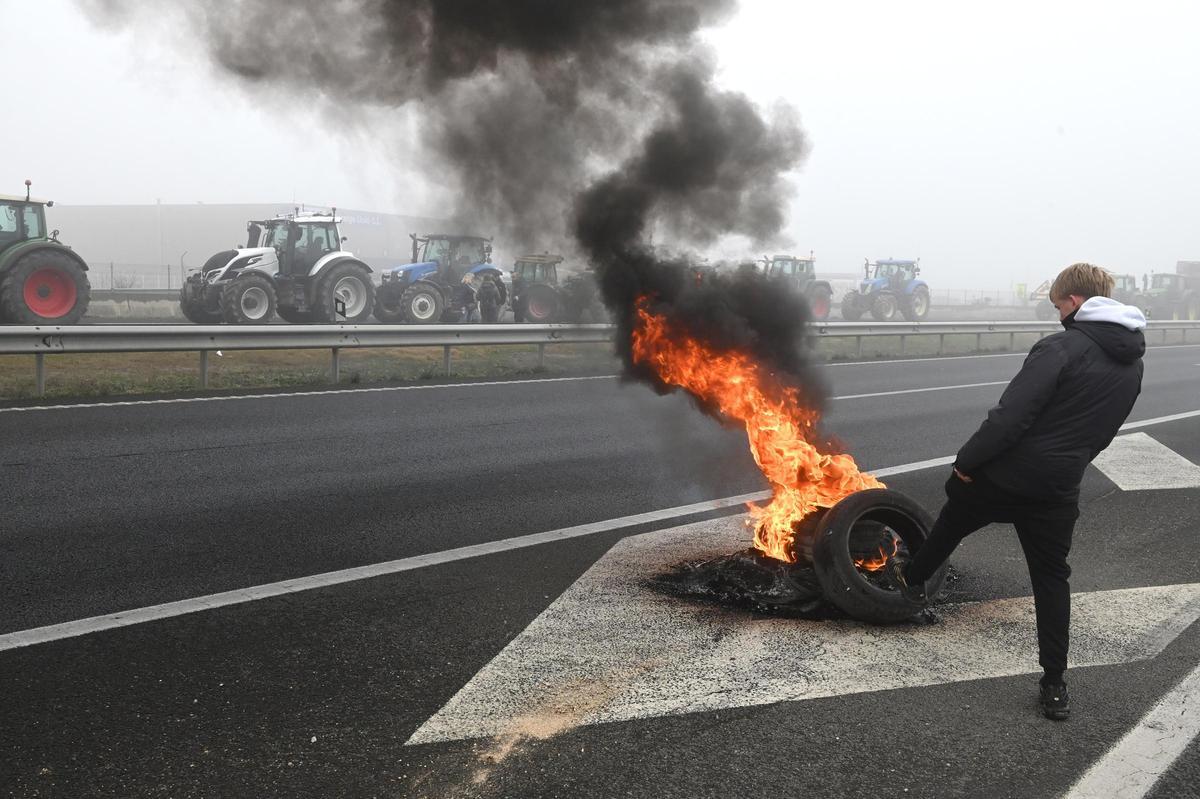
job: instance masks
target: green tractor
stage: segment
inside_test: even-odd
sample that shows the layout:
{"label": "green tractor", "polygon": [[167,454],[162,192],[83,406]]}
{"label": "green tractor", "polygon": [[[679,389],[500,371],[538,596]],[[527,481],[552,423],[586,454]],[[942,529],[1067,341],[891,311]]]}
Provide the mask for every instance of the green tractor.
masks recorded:
{"label": "green tractor", "polygon": [[789,255],[777,255],[772,258],[764,258],[765,271],[769,278],[780,280],[801,293],[808,299],[814,321],[826,321],[830,314],[833,293],[830,284],[826,281],[817,279],[815,268],[815,259],[810,252],[808,259]]}
{"label": "green tractor", "polygon": [[512,306],[515,323],[601,323],[609,320],[600,295],[599,285],[590,269],[580,273],[569,273],[560,280],[557,267],[565,259],[560,254],[525,254],[516,260],[512,272]]}
{"label": "green tractor", "polygon": [[1142,308],[1148,318],[1164,320],[1200,320],[1200,269],[1196,270],[1197,274],[1187,274],[1186,267],[1181,267],[1177,273],[1153,273],[1149,276],[1148,283],[1139,298],[1138,306]]}
{"label": "green tractor", "polygon": [[54,203],[30,198],[31,181],[26,180],[26,196],[0,195],[0,322],[30,325],[69,325],[77,323],[86,312],[91,292],[86,263],[71,249],[57,240],[58,230],[46,234],[45,209]]}

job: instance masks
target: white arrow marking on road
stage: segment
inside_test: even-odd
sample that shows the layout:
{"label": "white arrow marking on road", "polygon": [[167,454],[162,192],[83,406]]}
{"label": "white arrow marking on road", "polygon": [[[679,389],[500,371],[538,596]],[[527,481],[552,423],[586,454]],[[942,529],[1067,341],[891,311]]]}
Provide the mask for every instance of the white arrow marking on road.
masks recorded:
{"label": "white arrow marking on road", "polygon": [[1200,487],[1200,467],[1183,456],[1144,433],[1135,433],[1117,437],[1092,463],[1121,489],[1126,491],[1189,488]]}
{"label": "white arrow marking on road", "polygon": [[[741,515],[623,539],[554,602],[409,739],[408,744],[519,734],[555,733],[569,727],[1029,673],[1038,669],[1031,597],[939,606],[942,624],[876,627],[848,621],[820,622],[753,615],[664,595],[646,583],[679,562],[720,555],[748,545]],[[1076,594],[1072,604],[1072,665],[1076,667],[1119,663],[1152,657],[1200,615],[1200,583]]]}

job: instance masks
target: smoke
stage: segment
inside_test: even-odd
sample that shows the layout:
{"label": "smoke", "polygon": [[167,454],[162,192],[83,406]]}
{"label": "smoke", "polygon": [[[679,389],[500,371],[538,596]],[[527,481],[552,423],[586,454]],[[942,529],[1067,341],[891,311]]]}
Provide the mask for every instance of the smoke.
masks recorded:
{"label": "smoke", "polygon": [[[809,317],[805,301],[749,275],[711,276],[698,286],[689,268],[693,256],[666,254],[694,252],[732,234],[767,243],[780,232],[789,195],[784,175],[799,166],[808,145],[795,114],[783,106],[765,114],[744,96],[714,87],[715,56],[702,43],[698,33],[734,13],[732,0],[174,0],[173,13],[183,14],[221,71],[277,100],[321,106],[334,125],[379,125],[379,111],[395,110],[395,125],[372,129],[380,139],[391,139],[398,158],[414,158],[409,124],[417,129],[417,157],[425,159],[427,182],[448,189],[459,220],[516,248],[557,250],[584,257],[598,272],[604,297],[622,330],[618,347],[631,373],[654,383],[654,376],[636,371],[629,359],[628,343],[635,300],[648,295],[655,309],[715,346],[749,348],[786,382],[806,387],[811,402],[821,392],[808,364],[803,326]],[[163,18],[162,3],[145,13],[134,0],[80,0],[107,23]]]}

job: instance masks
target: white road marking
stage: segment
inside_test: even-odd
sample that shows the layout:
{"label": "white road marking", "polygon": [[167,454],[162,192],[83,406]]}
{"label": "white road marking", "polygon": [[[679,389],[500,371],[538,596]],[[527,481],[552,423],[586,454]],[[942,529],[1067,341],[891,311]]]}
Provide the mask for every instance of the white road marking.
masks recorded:
{"label": "white road marking", "polygon": [[1108,448],[1099,454],[1092,463],[1123,491],[1193,488],[1200,487],[1200,467],[1186,458],[1147,435],[1139,432],[1117,437]]}
{"label": "white road marking", "polygon": [[920,388],[837,396],[831,398],[831,400],[849,400],[910,394],[955,390],[1006,385],[1010,382],[1009,380],[997,381]]}
{"label": "white road marking", "polygon": [[1084,774],[1063,799],[1139,799],[1148,793],[1200,732],[1200,666],[1191,672],[1141,719],[1138,724]]}
{"label": "white road marking", "polygon": [[[678,598],[655,590],[650,582],[676,564],[717,556],[747,544],[742,517],[733,517],[624,538],[500,652],[406,742],[413,744],[504,735],[523,728],[532,714],[557,727],[615,722],[1039,672],[1032,597],[1025,597],[939,606],[940,624],[876,626],[849,621],[809,621],[782,617],[760,618],[748,612]],[[1200,583],[1075,594],[1072,601],[1072,666],[1077,667],[1128,662],[1153,657],[1200,615]]]}
{"label": "white road marking", "polygon": [[[769,499],[769,490],[644,513],[417,556],[213,594],[0,635],[0,651],[43,643],[146,622],[345,583],[517,549],[706,512]],[[896,466],[870,470],[875,476],[884,477],[951,465],[955,456],[945,456]],[[1200,415],[1198,411],[1145,420],[1132,424],[1139,427],[1168,422]]]}

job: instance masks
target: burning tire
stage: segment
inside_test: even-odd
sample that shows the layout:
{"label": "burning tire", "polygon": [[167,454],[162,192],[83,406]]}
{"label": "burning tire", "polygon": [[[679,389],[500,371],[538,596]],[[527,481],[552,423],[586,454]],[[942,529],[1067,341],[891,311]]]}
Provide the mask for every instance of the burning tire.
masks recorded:
{"label": "burning tire", "polygon": [[[923,544],[934,521],[929,514],[913,500],[898,492],[886,489],[871,489],[853,493],[828,510],[817,524],[813,536],[804,540],[817,577],[828,600],[851,617],[865,622],[887,624],[911,618],[921,607],[906,600],[901,593],[888,583],[884,566],[891,555],[897,552],[913,552]],[[927,583],[927,594],[932,597],[942,588],[947,566],[943,565]]]}
{"label": "burning tire", "polygon": [[827,320],[830,314],[832,302],[832,291],[828,288],[824,286],[816,286],[811,292],[808,298],[814,321],[823,321]]}
{"label": "burning tire", "polygon": [[275,314],[276,296],[273,283],[264,275],[252,273],[237,278],[222,288],[221,305],[222,316],[225,321],[232,324],[268,324]]}
{"label": "burning tire", "polygon": [[426,281],[419,281],[406,289],[401,299],[401,308],[406,322],[410,324],[437,324],[441,321],[444,311],[444,299],[438,287]]}
{"label": "burning tire", "polygon": [[86,311],[90,298],[90,284],[83,268],[71,255],[48,248],[33,251],[19,258],[0,278],[0,316],[10,323],[33,325],[44,324],[70,325],[77,323]]}

